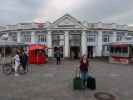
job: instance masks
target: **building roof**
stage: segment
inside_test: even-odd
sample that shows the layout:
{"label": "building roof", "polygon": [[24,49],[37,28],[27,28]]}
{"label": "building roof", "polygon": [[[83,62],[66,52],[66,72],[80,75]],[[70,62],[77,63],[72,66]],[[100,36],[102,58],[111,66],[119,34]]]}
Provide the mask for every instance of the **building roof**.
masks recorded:
{"label": "building roof", "polygon": [[12,25],[0,26],[0,31],[16,30],[22,30],[20,29],[25,30],[38,29],[42,28],[43,29],[52,28],[58,25],[63,24],[65,25],[63,26],[67,26],[74,25],[78,27],[78,26],[82,28],[91,29],[107,29],[112,30],[110,29],[129,31],[133,31],[133,27],[131,27],[127,25],[121,25],[114,23],[102,23],[104,22],[91,23],[86,22],[86,23],[84,22],[86,21],[82,22],[78,20],[74,17],[69,14],[65,14],[65,15],[59,18],[52,23],[47,22],[47,21],[43,23],[33,23],[35,22],[28,23],[30,22],[24,23],[19,23],[15,25]]}

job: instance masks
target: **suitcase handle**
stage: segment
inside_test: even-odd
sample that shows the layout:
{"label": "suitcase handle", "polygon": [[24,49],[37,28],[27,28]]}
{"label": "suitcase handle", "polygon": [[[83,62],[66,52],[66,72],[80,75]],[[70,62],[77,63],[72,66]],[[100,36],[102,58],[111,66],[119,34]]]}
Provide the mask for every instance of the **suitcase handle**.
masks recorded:
{"label": "suitcase handle", "polygon": [[80,72],[79,67],[76,67],[75,76],[76,77],[80,77]]}

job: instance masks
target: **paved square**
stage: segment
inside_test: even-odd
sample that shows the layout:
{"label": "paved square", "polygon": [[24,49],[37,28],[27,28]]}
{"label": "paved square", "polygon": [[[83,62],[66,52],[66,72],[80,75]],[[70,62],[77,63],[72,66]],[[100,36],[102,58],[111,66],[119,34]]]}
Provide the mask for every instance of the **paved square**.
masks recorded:
{"label": "paved square", "polygon": [[30,72],[25,75],[22,75],[18,77],[14,77],[13,75],[7,76],[5,76],[1,71],[0,76],[0,100],[96,100],[94,96],[95,92],[105,92],[110,93],[116,96],[116,100],[133,100],[133,65],[112,64],[107,63],[109,62],[96,60],[91,60],[90,69],[90,75],[94,76],[96,78],[97,84],[97,88],[95,91],[87,90],[89,89],[78,91],[74,91],[72,85],[72,80],[75,74],[75,70],[78,65],[79,67],[79,63],[78,60],[73,61],[69,60],[64,60],[61,65],[57,65],[56,66],[55,61],[51,61],[48,63],[44,65],[31,65],[30,68]]}

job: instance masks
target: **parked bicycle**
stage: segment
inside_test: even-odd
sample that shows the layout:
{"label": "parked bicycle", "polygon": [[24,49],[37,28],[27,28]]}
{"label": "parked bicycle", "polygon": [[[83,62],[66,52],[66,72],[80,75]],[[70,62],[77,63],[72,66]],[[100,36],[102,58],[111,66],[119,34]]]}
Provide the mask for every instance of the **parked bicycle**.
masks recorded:
{"label": "parked bicycle", "polygon": [[[6,75],[10,75],[14,73],[15,73],[14,65],[14,61],[11,61],[11,63],[2,64],[2,72]],[[20,65],[18,68],[18,73],[21,75],[25,74],[29,71],[28,66],[27,64],[26,68],[26,70],[25,72],[21,64]]]}

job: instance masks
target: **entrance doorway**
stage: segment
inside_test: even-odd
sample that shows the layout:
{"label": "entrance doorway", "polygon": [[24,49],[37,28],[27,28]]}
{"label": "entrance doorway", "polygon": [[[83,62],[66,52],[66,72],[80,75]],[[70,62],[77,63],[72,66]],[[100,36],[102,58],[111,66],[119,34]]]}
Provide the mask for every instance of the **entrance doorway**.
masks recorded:
{"label": "entrance doorway", "polygon": [[88,53],[88,58],[92,58],[93,56],[93,46],[89,46],[87,47]]}
{"label": "entrance doorway", "polygon": [[80,47],[76,46],[72,46],[71,48],[70,46],[70,57],[73,59],[78,59],[80,55],[79,56],[80,52]]}

